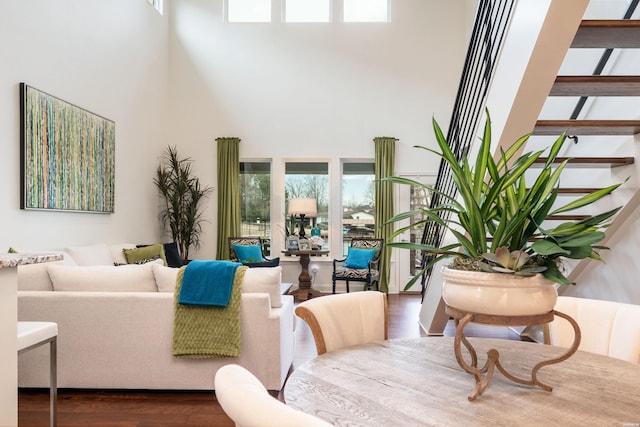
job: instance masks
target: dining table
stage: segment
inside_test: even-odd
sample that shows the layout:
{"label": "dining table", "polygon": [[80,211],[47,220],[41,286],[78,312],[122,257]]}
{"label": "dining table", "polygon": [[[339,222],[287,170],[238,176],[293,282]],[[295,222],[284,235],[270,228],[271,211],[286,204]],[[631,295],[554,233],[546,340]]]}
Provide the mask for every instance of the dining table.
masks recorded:
{"label": "dining table", "polygon": [[[467,399],[474,386],[474,377],[460,367],[454,354],[454,339],[450,337],[423,337],[381,341],[347,348],[323,354],[297,367],[286,381],[283,398],[288,406],[313,415],[337,426],[564,426],[603,426],[640,427],[640,365],[601,355],[579,351],[561,363],[545,366],[538,371],[538,377],[552,387],[551,391],[515,383],[496,372],[489,387],[474,402]],[[521,376],[530,375],[532,367],[541,361],[563,355],[567,349],[532,342],[486,338],[468,338],[476,350],[480,365],[490,349],[499,351],[501,362],[508,371]]]}

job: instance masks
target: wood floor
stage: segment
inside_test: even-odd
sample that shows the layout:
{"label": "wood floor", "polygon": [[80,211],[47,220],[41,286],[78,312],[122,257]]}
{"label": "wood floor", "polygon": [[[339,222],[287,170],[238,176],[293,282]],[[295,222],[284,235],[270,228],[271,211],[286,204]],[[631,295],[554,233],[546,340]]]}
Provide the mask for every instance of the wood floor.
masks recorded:
{"label": "wood floor", "polygon": [[[224,413],[218,404],[212,392],[139,391],[121,390],[115,391],[93,390],[74,390],[60,389],[58,399],[58,426],[63,427],[79,426],[88,427],[153,427],[186,426],[191,427],[208,426],[233,427],[233,423]],[[389,295],[389,339],[424,336],[417,322],[421,298],[417,295],[403,295]],[[48,390],[36,390],[24,389],[19,391],[19,427],[48,427]],[[297,318],[296,347],[293,368],[316,356],[315,346],[309,329],[305,322]],[[480,336],[510,339],[519,339],[518,335],[506,328],[497,328],[471,324],[465,331],[470,336]],[[451,336],[455,333],[453,325],[449,324],[445,330],[445,335]]]}

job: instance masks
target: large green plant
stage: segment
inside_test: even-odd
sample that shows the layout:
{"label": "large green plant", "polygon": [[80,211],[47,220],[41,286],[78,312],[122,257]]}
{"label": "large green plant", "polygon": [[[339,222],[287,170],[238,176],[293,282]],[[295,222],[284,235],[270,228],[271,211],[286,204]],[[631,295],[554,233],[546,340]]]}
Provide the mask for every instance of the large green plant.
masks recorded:
{"label": "large green plant", "polygon": [[198,178],[193,175],[191,167],[192,159],[188,158],[181,159],[178,155],[176,148],[169,146],[165,152],[161,163],[156,170],[156,175],[153,181],[162,196],[164,203],[160,213],[165,232],[170,232],[172,239],[177,243],[180,254],[184,261],[188,259],[190,247],[199,247],[203,219],[201,202],[213,188],[201,185]]}
{"label": "large green plant", "polygon": [[[451,267],[531,275],[540,272],[548,279],[559,284],[572,284],[558,268],[562,257],[575,259],[590,258],[601,259],[595,250],[608,248],[595,245],[606,236],[602,230],[608,226],[607,222],[620,208],[573,222],[565,222],[553,228],[543,228],[542,223],[548,216],[574,210],[591,204],[609,194],[621,184],[613,185],[591,193],[560,207],[554,207],[559,191],[559,180],[568,160],[563,161],[554,170],[552,166],[566,139],[563,133],[551,147],[546,161],[540,173],[531,185],[526,185],[525,172],[531,168],[546,150],[516,155],[523,147],[531,134],[524,135],[505,150],[501,149],[498,162],[494,161],[491,152],[491,127],[488,111],[477,159],[472,167],[467,156],[458,162],[436,120],[432,122],[440,151],[418,146],[442,158],[451,169],[451,175],[459,196],[453,197],[413,180],[400,177],[389,177],[384,180],[426,188],[440,195],[445,202],[432,209],[425,207],[395,215],[389,222],[401,221],[413,217],[425,218],[395,232],[394,237],[412,228],[422,228],[427,221],[434,221],[449,230],[455,237],[457,242],[441,247],[412,243],[392,242],[389,246],[422,251],[434,255],[433,261],[423,269],[429,268],[445,257],[455,256],[458,260]],[[420,276],[421,271],[404,289],[411,287]],[[451,216],[451,220],[445,221],[447,214]]]}

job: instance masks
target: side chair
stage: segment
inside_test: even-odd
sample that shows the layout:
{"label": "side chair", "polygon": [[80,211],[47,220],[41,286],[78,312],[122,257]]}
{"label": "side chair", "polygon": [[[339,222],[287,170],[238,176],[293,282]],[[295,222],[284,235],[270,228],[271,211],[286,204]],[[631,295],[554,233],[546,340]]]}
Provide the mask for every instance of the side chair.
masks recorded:
{"label": "side chair", "polygon": [[359,292],[328,295],[301,302],[295,310],[296,315],[304,320],[309,326],[313,335],[318,355],[350,346],[388,339],[388,317],[387,294],[376,291],[363,291]]}
{"label": "side chair", "polygon": [[[635,363],[640,365],[640,306],[616,302],[573,297],[559,296],[554,309],[571,316],[578,324],[581,332],[580,350],[603,355]],[[573,329],[565,319],[555,317],[553,321],[544,325],[545,337],[545,344],[563,347],[569,347],[573,341]]]}
{"label": "side chair", "polygon": [[378,288],[381,264],[381,256],[384,244],[384,239],[362,238],[353,238],[350,245],[347,257],[333,260],[332,285],[332,293],[336,294],[336,281],[346,281],[346,292],[349,293],[350,289],[349,285],[351,281],[361,282],[365,283],[365,290],[371,290],[374,283],[377,290]]}
{"label": "side chair", "polygon": [[264,241],[259,237],[228,237],[230,256],[230,260],[236,262],[241,262],[245,265],[251,267],[275,267],[279,265],[280,257],[272,258],[267,257],[264,252]]}
{"label": "side chair", "polygon": [[229,364],[220,368],[215,375],[215,395],[224,412],[232,419],[237,427],[326,427],[332,425],[309,414],[293,409],[277,399],[271,396],[263,385],[251,372],[237,364]]}

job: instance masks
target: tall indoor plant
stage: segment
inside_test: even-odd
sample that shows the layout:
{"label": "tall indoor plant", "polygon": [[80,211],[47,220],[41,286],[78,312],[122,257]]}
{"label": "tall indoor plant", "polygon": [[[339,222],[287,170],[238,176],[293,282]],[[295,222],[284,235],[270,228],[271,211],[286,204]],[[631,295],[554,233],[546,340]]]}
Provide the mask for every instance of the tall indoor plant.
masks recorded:
{"label": "tall indoor plant", "polygon": [[[421,227],[425,222],[434,221],[452,233],[457,241],[442,247],[413,243],[392,242],[389,246],[418,250],[434,255],[434,259],[425,269],[446,257],[454,257],[454,262],[448,267],[453,269],[512,274],[520,276],[534,276],[540,273],[551,283],[572,284],[559,268],[562,258],[580,259],[588,257],[600,259],[597,250],[607,248],[597,245],[605,236],[603,231],[608,225],[608,221],[620,208],[573,222],[565,222],[555,227],[543,228],[543,222],[548,216],[574,210],[591,204],[614,191],[621,184],[615,184],[586,195],[560,207],[555,207],[559,190],[559,180],[568,160],[562,161],[554,170],[553,165],[566,139],[563,133],[550,148],[546,162],[534,182],[525,183],[525,174],[546,150],[518,155],[531,134],[524,135],[502,152],[496,162],[491,154],[491,126],[488,112],[477,157],[472,166],[467,155],[458,162],[437,122],[432,122],[440,151],[419,147],[440,156],[451,169],[451,174],[458,196],[452,197],[418,182],[400,177],[389,177],[389,181],[427,188],[441,195],[444,202],[432,209],[425,207],[396,215],[389,222],[396,222],[419,215],[425,218],[395,232],[394,237],[414,227]],[[405,288],[409,287],[420,277],[419,273]],[[447,213],[451,215],[449,220],[443,220]]]}
{"label": "tall indoor plant", "polygon": [[156,175],[153,181],[160,193],[164,202],[161,209],[160,215],[165,232],[169,232],[173,240],[177,243],[181,258],[185,260],[189,259],[189,250],[191,246],[198,248],[200,241],[200,234],[202,230],[202,201],[213,188],[201,185],[198,177],[192,174],[192,158],[180,158],[175,147],[169,146],[164,153],[163,160],[156,170]]}

